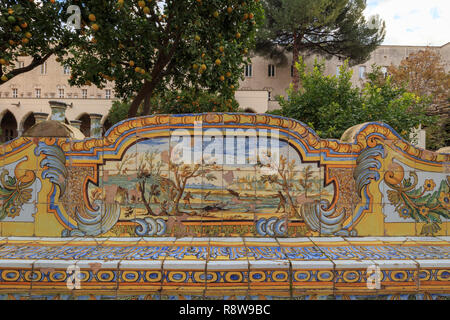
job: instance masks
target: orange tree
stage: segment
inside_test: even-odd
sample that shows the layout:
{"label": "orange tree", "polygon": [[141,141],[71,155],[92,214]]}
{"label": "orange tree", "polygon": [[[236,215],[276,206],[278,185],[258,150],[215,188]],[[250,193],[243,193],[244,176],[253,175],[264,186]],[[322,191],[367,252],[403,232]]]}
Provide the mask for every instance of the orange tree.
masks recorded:
{"label": "orange tree", "polygon": [[124,99],[133,96],[128,113],[129,118],[136,115],[142,103],[142,115],[151,113],[151,100],[165,91],[190,90],[206,90],[210,93],[218,93],[226,99],[232,99],[245,64],[249,61],[248,53],[253,47],[256,28],[262,23],[263,15],[262,7],[258,0],[206,0],[167,0],[163,1],[109,0],[77,1],[81,9],[82,19],[81,36],[68,55],[63,61],[72,68],[71,85],[93,84],[101,88],[109,81],[114,81],[116,95]]}
{"label": "orange tree", "polygon": [[[53,54],[63,54],[65,49],[70,45],[72,37],[77,33],[65,28],[62,21],[66,21],[68,15],[63,9],[64,3],[51,0],[38,1],[2,0],[0,8],[0,85],[10,80],[17,75],[30,71],[42,64]],[[17,59],[21,56],[29,56],[32,58],[27,65],[17,66]]]}
{"label": "orange tree", "polygon": [[238,104],[234,97],[226,97],[222,95],[205,92],[204,90],[187,89],[180,91],[167,91],[151,100],[153,107],[155,113],[163,114],[186,113],[217,112],[236,112],[238,109]]}
{"label": "orange tree", "polygon": [[[234,96],[228,97],[215,93],[210,93],[205,90],[189,88],[184,90],[174,91],[166,90],[153,96],[150,100],[152,107],[152,113],[157,114],[170,114],[191,113],[214,112],[237,112],[239,106]],[[112,125],[127,118],[131,101],[126,100],[124,101],[114,101],[112,106],[109,111],[108,116],[108,120]],[[138,109],[138,113],[142,113],[144,105],[142,103]]]}

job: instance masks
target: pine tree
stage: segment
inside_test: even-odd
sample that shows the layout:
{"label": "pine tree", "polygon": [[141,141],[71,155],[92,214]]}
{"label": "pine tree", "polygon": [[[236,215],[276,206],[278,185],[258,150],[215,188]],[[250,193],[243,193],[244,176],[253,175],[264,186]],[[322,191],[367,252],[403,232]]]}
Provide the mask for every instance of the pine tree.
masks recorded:
{"label": "pine tree", "polygon": [[[366,4],[366,0],[264,0],[266,23],[259,31],[256,49],[257,53],[274,60],[278,64],[287,64],[286,53],[293,52],[293,62],[297,62],[300,54],[318,53],[329,57],[334,56],[342,58],[349,58],[352,64],[358,64],[368,60],[371,52],[384,40],[385,32],[385,24],[381,20],[372,18],[368,23],[363,14]],[[298,89],[298,76],[296,68],[294,68],[293,82],[295,91]]]}

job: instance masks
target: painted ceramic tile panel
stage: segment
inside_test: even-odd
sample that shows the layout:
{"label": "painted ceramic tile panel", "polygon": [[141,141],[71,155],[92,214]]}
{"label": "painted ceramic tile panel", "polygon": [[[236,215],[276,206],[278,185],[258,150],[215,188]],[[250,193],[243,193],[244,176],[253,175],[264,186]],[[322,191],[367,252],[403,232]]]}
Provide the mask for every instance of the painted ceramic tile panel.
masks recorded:
{"label": "painted ceramic tile panel", "polygon": [[49,138],[38,139],[19,138],[2,145],[0,181],[0,221],[2,233],[21,236],[34,235],[34,228],[19,228],[20,223],[35,223],[40,236],[105,236],[124,237],[147,236],[248,236],[269,237],[387,235],[446,235],[449,218],[449,178],[444,169],[450,161],[450,156],[417,149],[404,141],[387,125],[375,123],[362,124],[352,137],[352,143],[321,139],[309,128],[298,121],[270,115],[224,114],[201,115],[157,115],[126,120],[116,124],[103,138],[90,138],[80,141]]}

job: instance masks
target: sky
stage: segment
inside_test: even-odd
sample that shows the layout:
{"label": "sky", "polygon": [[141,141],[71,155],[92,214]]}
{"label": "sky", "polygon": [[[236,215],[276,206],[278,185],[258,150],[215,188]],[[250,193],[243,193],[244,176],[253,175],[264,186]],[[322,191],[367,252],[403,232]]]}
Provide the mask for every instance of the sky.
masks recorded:
{"label": "sky", "polygon": [[421,45],[442,46],[450,41],[450,0],[367,0],[367,7],[365,11],[366,18],[378,13],[380,17],[386,22],[386,36],[383,45]]}

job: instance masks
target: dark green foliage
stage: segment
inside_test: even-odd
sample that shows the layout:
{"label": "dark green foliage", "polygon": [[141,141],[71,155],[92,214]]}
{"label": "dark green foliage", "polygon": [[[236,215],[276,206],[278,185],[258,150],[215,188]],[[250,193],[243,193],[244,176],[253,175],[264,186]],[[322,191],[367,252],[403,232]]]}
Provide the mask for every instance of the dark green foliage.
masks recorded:
{"label": "dark green foliage", "polygon": [[363,89],[353,87],[350,80],[352,73],[346,62],[342,68],[339,76],[324,76],[324,64],[316,61],[312,71],[307,71],[306,66],[300,58],[300,63],[296,63],[301,87],[297,92],[291,87],[288,91],[289,98],[278,97],[281,107],[281,115],[297,119],[309,125],[323,138],[340,138],[344,131],[353,126],[365,122],[378,121],[387,123],[406,139],[409,139],[409,131],[420,124],[429,125],[436,122],[436,118],[426,116],[426,107],[429,101],[408,92],[403,88],[398,88],[392,85],[389,78],[385,79],[381,76],[379,67],[373,66],[373,70],[368,76],[368,81]]}
{"label": "dark green foliage", "polygon": [[[263,14],[261,4],[254,0],[244,2],[236,0],[223,1],[219,0],[198,1],[194,0],[138,1],[124,1],[122,5],[116,0],[92,0],[78,2],[82,12],[82,35],[71,51],[71,56],[65,60],[72,67],[73,75],[71,85],[83,85],[87,82],[102,88],[108,81],[114,81],[116,95],[123,100],[133,97],[128,116],[135,116],[142,101],[165,95],[165,92],[183,90],[205,90],[211,93],[219,93],[228,99],[232,99],[245,65],[249,60],[248,52],[253,48],[257,25],[262,24]],[[154,105],[145,103],[141,114],[149,114],[155,112],[149,108]],[[95,19],[88,20],[90,16],[94,15]]]}
{"label": "dark green foliage", "polygon": [[[191,89],[192,90],[172,91],[167,91],[151,99],[150,103],[154,114],[169,114],[192,113],[215,112],[238,112],[238,104],[234,98],[228,98],[224,96],[208,93],[210,92],[199,90],[199,91]],[[130,104],[130,101],[121,102],[116,100],[109,112],[108,118],[112,125],[127,118]],[[142,103],[138,111],[141,112],[143,105]]]}
{"label": "dark green foliage", "polygon": [[[43,63],[53,54],[63,54],[70,45],[76,36],[76,32],[69,31],[64,26],[62,22],[67,20],[67,16],[63,10],[64,4],[59,1],[52,3],[49,1],[33,1],[1,0],[0,6],[0,85],[10,80],[18,75],[32,70]],[[21,67],[17,67],[18,58],[22,56],[29,56],[33,58],[30,63]]]}
{"label": "dark green foliage", "polygon": [[[293,61],[298,61],[298,56],[316,53],[328,57],[335,56],[343,58],[349,58],[351,64],[358,64],[367,60],[371,52],[384,41],[385,31],[385,23],[377,19],[376,23],[368,24],[363,14],[366,4],[365,0],[267,0],[263,2],[267,22],[258,32],[257,39],[256,52],[273,60],[279,64],[286,64],[287,60],[286,53],[292,52]],[[298,89],[298,84],[296,78],[296,71],[294,71],[294,89]]]}

